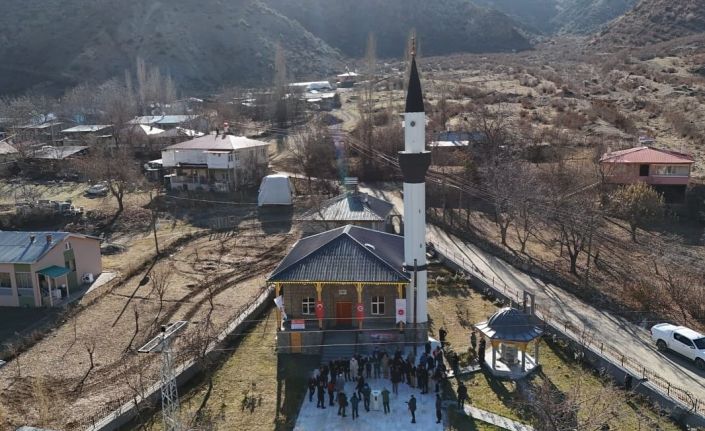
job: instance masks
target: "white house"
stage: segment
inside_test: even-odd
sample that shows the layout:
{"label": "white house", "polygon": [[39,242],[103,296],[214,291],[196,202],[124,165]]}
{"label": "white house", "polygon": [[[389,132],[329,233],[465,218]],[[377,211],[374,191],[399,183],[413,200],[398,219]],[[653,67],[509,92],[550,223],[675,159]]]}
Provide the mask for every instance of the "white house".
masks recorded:
{"label": "white house", "polygon": [[171,172],[167,176],[172,190],[205,191],[228,192],[237,190],[245,186],[258,185],[268,169],[268,143],[237,136],[211,134],[167,147],[162,152],[162,161],[164,169]]}

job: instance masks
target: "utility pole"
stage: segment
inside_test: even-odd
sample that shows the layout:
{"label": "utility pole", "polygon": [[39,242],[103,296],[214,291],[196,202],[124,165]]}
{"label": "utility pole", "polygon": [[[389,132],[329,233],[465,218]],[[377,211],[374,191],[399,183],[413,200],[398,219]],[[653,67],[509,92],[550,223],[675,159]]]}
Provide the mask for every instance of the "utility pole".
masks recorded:
{"label": "utility pole", "polygon": [[149,353],[162,352],[162,363],[160,376],[162,405],[162,411],[165,431],[182,431],[182,427],[180,419],[180,408],[171,345],[172,340],[176,333],[184,328],[188,322],[185,321],[178,321],[167,326],[160,327],[162,332],[137,351],[140,353]]}
{"label": "utility pole", "polygon": [[157,215],[154,206],[154,201],[151,189],[149,193],[150,199],[150,205],[152,220],[152,227],[155,245],[155,247],[157,258],[160,254],[160,251],[158,242],[156,224],[157,219]]}

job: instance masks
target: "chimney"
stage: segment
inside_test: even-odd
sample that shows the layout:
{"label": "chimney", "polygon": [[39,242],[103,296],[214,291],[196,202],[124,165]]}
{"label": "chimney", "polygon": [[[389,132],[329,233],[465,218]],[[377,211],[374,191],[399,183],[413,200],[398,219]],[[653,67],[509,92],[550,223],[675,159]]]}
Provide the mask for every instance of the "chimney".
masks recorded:
{"label": "chimney", "polygon": [[358,193],[358,178],[356,177],[345,177],[343,182],[347,194],[352,195],[357,195]]}
{"label": "chimney", "polygon": [[51,244],[53,239],[52,234],[47,234],[46,236],[46,240],[47,244]]}

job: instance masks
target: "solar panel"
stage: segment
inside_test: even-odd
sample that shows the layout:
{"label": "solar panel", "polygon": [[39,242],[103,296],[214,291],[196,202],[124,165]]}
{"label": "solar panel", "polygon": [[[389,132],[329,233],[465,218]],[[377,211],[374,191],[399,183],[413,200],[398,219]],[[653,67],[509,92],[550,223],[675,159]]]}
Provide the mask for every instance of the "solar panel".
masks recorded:
{"label": "solar panel", "polygon": [[168,339],[187,325],[188,321],[177,321],[166,326],[161,333],[156,336],[137,351],[140,353],[144,353],[161,352],[162,348],[162,344],[163,340]]}

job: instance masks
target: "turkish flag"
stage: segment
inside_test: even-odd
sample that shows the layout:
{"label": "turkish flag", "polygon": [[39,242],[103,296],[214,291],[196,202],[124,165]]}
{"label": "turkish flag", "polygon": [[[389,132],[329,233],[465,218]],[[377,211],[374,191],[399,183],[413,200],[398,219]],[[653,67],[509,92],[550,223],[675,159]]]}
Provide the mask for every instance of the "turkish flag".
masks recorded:
{"label": "turkish flag", "polygon": [[363,303],[358,303],[356,306],[356,317],[358,320],[362,320],[364,317],[364,307]]}
{"label": "turkish flag", "polygon": [[319,319],[323,319],[325,314],[324,311],[324,309],[322,301],[317,301],[316,304],[315,313],[317,318]]}

